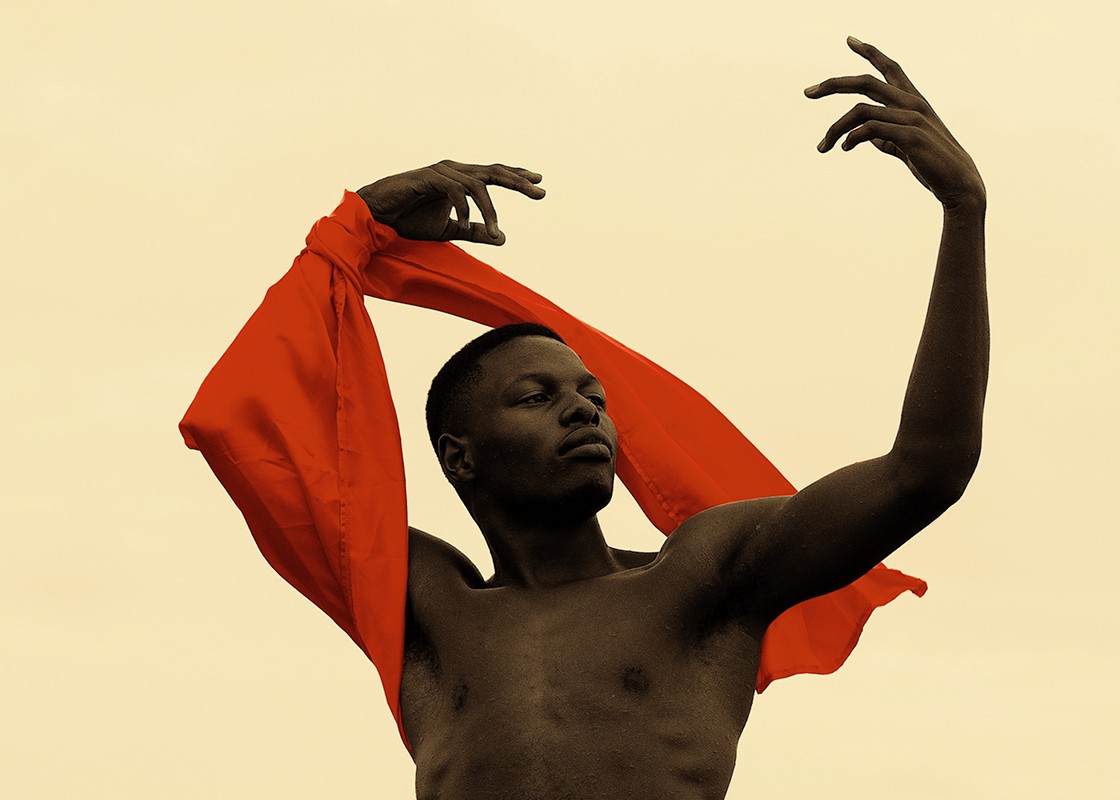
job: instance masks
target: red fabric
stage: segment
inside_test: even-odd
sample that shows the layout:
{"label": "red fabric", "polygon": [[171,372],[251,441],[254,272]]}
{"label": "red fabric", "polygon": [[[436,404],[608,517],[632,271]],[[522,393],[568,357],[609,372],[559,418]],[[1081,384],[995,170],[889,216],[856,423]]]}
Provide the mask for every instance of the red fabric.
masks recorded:
{"label": "red fabric", "polygon": [[[443,311],[491,326],[531,320],[556,329],[605,386],[619,435],[618,475],[654,525],[667,534],[695,513],[723,502],[794,493],[794,488],[718,410],[675,376],[451,244],[407,241],[373,219],[360,197],[348,191],[336,212],[315,224],[292,268],[273,288],[204,382],[180,426],[188,447],[199,449],[244,516],[264,556],[279,573],[340,625],[375,663],[403,740],[399,696],[402,669],[408,538],[400,435],[377,340],[362,294]],[[850,654],[871,611],[907,590],[923,595],[926,583],[880,565],[847,587],[791,608],[771,625],[764,638],[757,688],[761,693],[772,680],[803,672],[826,673],[836,670]]]}

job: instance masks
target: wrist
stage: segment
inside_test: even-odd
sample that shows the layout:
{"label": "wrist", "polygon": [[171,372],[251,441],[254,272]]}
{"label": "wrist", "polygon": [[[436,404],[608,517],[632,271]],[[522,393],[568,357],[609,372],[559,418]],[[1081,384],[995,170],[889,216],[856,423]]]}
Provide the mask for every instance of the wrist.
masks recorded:
{"label": "wrist", "polygon": [[385,250],[399,237],[393,227],[378,220],[373,214],[367,198],[355,191],[345,190],[343,203],[331,214],[331,218],[336,220],[357,239],[362,241],[362,246],[369,251],[367,255]]}
{"label": "wrist", "polygon": [[356,190],[355,194],[363,200],[369,210],[371,215],[376,219],[378,214],[374,201],[374,191],[373,193],[374,184],[369,184]]}
{"label": "wrist", "polygon": [[943,203],[943,211],[946,221],[954,220],[967,221],[981,221],[985,218],[987,202],[986,192],[982,191],[962,197],[956,198],[950,202]]}

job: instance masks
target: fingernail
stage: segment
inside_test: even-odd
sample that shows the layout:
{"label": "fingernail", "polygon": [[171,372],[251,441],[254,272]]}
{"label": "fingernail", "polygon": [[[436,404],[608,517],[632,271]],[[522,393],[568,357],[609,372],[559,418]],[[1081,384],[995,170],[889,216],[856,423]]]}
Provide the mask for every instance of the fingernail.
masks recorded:
{"label": "fingernail", "polygon": [[855,37],[853,36],[847,36],[847,40],[849,44],[853,44],[857,46],[864,46],[864,43]]}
{"label": "fingernail", "polygon": [[812,94],[820,88],[820,83],[807,87],[804,91],[805,94],[808,95]]}
{"label": "fingernail", "polygon": [[826,145],[827,137],[820,141],[820,142],[817,146],[818,151],[824,153]]}

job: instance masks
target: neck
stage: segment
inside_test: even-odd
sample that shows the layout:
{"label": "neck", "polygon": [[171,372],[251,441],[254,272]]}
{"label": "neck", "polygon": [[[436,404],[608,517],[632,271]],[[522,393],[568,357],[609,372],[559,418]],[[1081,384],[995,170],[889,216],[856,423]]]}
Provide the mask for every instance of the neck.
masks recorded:
{"label": "neck", "polygon": [[605,540],[595,514],[578,521],[532,518],[492,509],[480,514],[476,508],[476,520],[488,544],[494,564],[495,575],[488,583],[497,586],[521,586],[529,588],[544,588],[602,576],[621,570]]}

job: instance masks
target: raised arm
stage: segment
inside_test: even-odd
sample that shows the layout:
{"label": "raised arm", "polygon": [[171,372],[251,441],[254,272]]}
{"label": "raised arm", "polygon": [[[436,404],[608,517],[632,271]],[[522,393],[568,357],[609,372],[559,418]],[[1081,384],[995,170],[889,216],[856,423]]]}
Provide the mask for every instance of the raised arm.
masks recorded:
{"label": "raised arm", "polygon": [[[387,178],[346,197],[334,213],[315,224],[292,268],[277,282],[207,377],[179,426],[188,445],[200,451],[243,514],[265,558],[281,575],[337,622],[374,661],[382,676],[390,706],[398,711],[408,541],[403,468],[395,414],[377,340],[362,298],[371,260],[400,235],[440,240],[463,239],[499,244],[503,241],[486,185],[512,186],[532,198],[543,197],[536,174],[495,165],[487,167],[445,162]],[[483,224],[469,222],[468,194],[484,212]],[[458,220],[448,218],[451,207],[459,209]]]}
{"label": "raised arm", "polygon": [[849,47],[879,70],[885,81],[870,75],[831,78],[804,91],[814,99],[836,94],[861,94],[878,104],[860,103],[830,127],[817,149],[827,153],[839,140],[844,151],[868,141],[882,151],[900,159],[943,206],[943,231],[926,319],[906,394],[897,436],[888,454],[840,469],[789,497],[726,505],[704,512],[682,526],[680,546],[687,551],[689,540],[712,537],[724,591],[763,625],[796,603],[841,587],[857,579],[958,500],[974,471],[980,451],[982,411],[988,371],[988,322],[984,267],[985,187],[973,162],[898,65],[871,46],[849,38]]}

